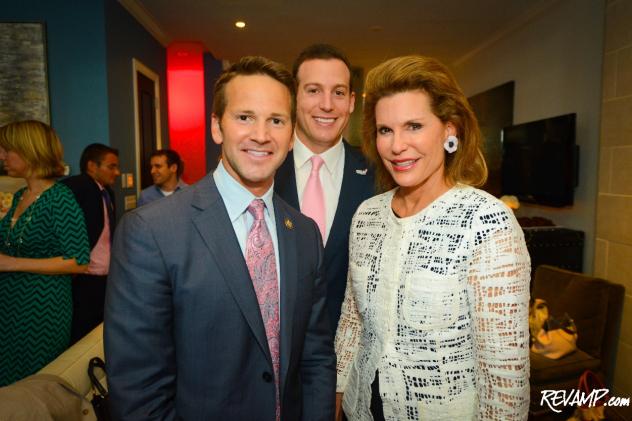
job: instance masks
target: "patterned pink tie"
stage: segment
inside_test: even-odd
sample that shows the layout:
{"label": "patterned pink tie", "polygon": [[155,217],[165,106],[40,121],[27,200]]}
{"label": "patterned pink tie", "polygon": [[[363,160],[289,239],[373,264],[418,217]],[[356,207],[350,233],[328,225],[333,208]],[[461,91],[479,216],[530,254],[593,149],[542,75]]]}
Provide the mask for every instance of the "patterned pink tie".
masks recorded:
{"label": "patterned pink tie", "polygon": [[320,230],[323,241],[325,240],[325,230],[326,224],[325,207],[324,194],[319,175],[319,171],[324,162],[322,158],[318,155],[314,155],[309,159],[311,160],[312,168],[303,193],[302,208],[302,213],[311,218],[316,222]]}
{"label": "patterned pink tie", "polygon": [[276,421],[280,420],[279,370],[280,366],[280,328],[279,299],[276,264],[275,254],[272,240],[264,219],[264,211],[265,205],[262,199],[254,199],[248,207],[248,211],[254,216],[254,222],[247,237],[246,254],[246,261],[256,294],[264,324],[273,366],[276,389]]}

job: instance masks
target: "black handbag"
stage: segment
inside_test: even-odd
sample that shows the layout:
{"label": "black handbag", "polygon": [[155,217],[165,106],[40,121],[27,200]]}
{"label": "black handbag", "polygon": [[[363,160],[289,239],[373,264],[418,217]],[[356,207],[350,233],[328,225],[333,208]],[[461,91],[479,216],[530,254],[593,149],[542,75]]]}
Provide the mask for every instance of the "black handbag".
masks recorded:
{"label": "black handbag", "polygon": [[94,372],[95,367],[101,368],[106,373],[104,360],[98,357],[94,357],[89,362],[88,373],[93,389],[93,396],[91,402],[98,421],[110,421],[112,420],[109,407],[109,396],[107,391],[100,382],[95,375]]}

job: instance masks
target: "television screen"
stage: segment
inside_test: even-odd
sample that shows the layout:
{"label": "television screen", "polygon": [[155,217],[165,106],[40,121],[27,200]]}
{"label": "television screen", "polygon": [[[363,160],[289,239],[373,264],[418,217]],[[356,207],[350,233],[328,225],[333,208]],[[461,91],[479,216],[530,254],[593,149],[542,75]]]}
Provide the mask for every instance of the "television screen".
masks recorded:
{"label": "television screen", "polygon": [[503,148],[502,173],[502,194],[518,196],[519,201],[557,207],[573,205],[573,195],[577,177],[578,148],[575,144],[575,130],[576,114],[568,114],[560,116],[517,125],[504,128],[501,137]]}

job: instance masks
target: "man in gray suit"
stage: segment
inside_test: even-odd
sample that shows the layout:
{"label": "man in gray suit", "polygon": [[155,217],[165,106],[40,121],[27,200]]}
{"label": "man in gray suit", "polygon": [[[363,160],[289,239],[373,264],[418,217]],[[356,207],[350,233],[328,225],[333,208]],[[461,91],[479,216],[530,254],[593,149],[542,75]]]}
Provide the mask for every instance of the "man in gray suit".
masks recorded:
{"label": "man in gray suit", "polygon": [[222,160],[216,171],[178,194],[151,203],[126,215],[117,229],[106,301],[105,349],[112,408],[115,419],[162,420],[329,420],[334,418],[335,384],[335,360],[332,335],[325,308],[326,286],[321,276],[322,242],[316,224],[289,206],[273,192],[274,174],[292,146],[292,130],[295,114],[295,88],[291,75],[279,65],[261,57],[246,57],[226,70],[215,85],[212,124],[213,141],[222,145]]}

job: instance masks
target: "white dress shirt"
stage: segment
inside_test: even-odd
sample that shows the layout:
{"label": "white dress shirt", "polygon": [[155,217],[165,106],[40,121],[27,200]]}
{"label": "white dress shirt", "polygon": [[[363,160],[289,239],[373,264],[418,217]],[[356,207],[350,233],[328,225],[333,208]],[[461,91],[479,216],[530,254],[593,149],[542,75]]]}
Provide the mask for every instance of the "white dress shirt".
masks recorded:
{"label": "white dress shirt", "polygon": [[[335,145],[319,155],[323,159],[324,163],[319,172],[320,179],[323,189],[325,204],[326,223],[325,226],[325,235],[323,239],[323,244],[326,244],[335,215],[339,199],[344,171],[345,152],[341,137],[339,141]],[[302,209],[303,196],[304,190],[310,174],[312,166],[310,159],[315,154],[306,146],[301,141],[295,133],[295,139],[293,151],[295,174],[299,204]]]}

